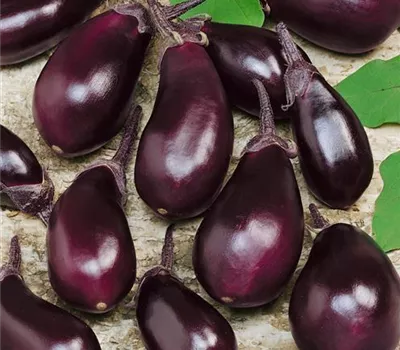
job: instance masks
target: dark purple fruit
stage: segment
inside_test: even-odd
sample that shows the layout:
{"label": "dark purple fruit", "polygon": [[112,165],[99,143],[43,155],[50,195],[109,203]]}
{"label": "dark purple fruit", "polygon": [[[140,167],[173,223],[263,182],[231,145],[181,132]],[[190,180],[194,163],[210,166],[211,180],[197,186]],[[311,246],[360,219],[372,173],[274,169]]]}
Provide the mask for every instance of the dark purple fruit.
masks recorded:
{"label": "dark purple fruit", "polygon": [[[186,36],[181,36],[174,27],[166,29],[178,36],[181,44],[167,49],[162,59],[160,71],[160,83],[153,112],[140,140],[135,170],[135,182],[138,193],[147,205],[160,216],[174,220],[194,217],[204,212],[212,203],[220,190],[228,168],[233,146],[233,117],[221,81],[215,68],[204,47],[196,43],[186,41]],[[154,22],[164,20],[155,17]]]}
{"label": "dark purple fruit", "polygon": [[128,122],[119,149],[112,160],[99,161],[78,175],[70,187],[64,192],[55,205],[50,218],[47,239],[48,262],[50,281],[54,290],[62,299],[73,307],[90,313],[104,313],[115,307],[127,294],[131,289],[134,283],[136,275],[136,262],[135,251],[129,227],[123,208],[125,201],[125,168],[129,160],[138,123],[142,108],[137,107]]}
{"label": "dark purple fruit", "polygon": [[73,26],[83,21],[103,0],[86,0],[83,2],[79,0],[3,0],[1,6],[0,31],[0,39],[1,65],[15,64],[21,62],[38,55],[56,45],[69,34]]}
{"label": "dark purple fruit", "polygon": [[1,308],[1,335],[0,339],[1,349],[8,350],[101,350],[100,346],[95,334],[85,323],[66,311],[34,295],[27,287],[20,273],[21,253],[17,235],[11,241],[9,260],[0,270]]}
{"label": "dark purple fruit", "polygon": [[32,215],[36,215],[42,219],[46,225],[52,208],[54,192],[53,184],[33,153],[25,143],[20,138],[5,127],[0,125],[0,193],[1,206],[19,210]]}
{"label": "dark purple fruit", "polygon": [[375,48],[386,40],[400,25],[400,1],[396,0],[309,0],[302,1],[293,0],[267,0],[273,17],[285,22],[295,32],[316,44],[329,49],[343,53],[354,54],[366,52]]}
{"label": "dark purple fruit", "polygon": [[225,318],[215,309],[197,294],[185,287],[181,281],[172,274],[173,252],[173,243],[172,239],[173,229],[170,225],[166,235],[161,266],[155,268],[147,272],[143,278],[138,291],[136,313],[141,334],[147,349],[160,350],[237,350],[237,344],[234,332]]}
{"label": "dark purple fruit", "polygon": [[265,89],[260,81],[255,81],[261,102],[260,133],[249,142],[233,175],[205,217],[196,234],[193,252],[193,265],[198,280],[211,297],[223,304],[237,308],[255,307],[269,303],[280,295],[294,272],[301,254],[304,232],[303,210],[298,187],[292,166],[288,157],[294,157],[296,153],[294,145],[289,145],[275,134],[272,109]]}
{"label": "dark purple fruit", "polygon": [[[252,83],[252,79],[258,79],[264,84],[270,97],[275,119],[285,119],[290,117],[290,111],[283,111],[280,106],[285,103],[286,99],[285,87],[283,79],[286,68],[286,62],[282,54],[282,48],[275,33],[269,30],[250,26],[216,23],[207,21],[201,31],[205,32],[210,42],[206,49],[212,59],[224,85],[228,96],[232,104],[254,116],[258,117],[260,113],[260,107],[258,97]],[[309,61],[307,55],[302,51],[304,58]]]}
{"label": "dark purple fruit", "polygon": [[395,350],[400,341],[400,283],[398,275],[391,262],[375,241],[359,228],[346,224],[341,223],[326,227],[318,234],[308,260],[295,285],[290,302],[289,316],[293,335],[300,350]]}
{"label": "dark purple fruit", "polygon": [[331,87],[314,66],[304,60],[283,23],[277,25],[278,34],[288,61],[288,67],[285,77],[288,104],[284,108],[291,108],[294,134],[299,150],[299,158],[302,172],[311,191],[318,200],[333,208],[346,209],[356,202],[368,186],[371,180],[373,172],[373,159],[367,135],[357,116],[351,108],[335,89]]}
{"label": "dark purple fruit", "polygon": [[73,32],[57,49],[44,68],[35,86],[33,105],[33,113],[36,125],[41,135],[49,146],[59,155],[65,157],[73,157],[89,153],[101,147],[117,134],[126,121],[132,101],[133,94],[151,36],[151,29],[147,11],[141,4],[121,6],[95,17]]}

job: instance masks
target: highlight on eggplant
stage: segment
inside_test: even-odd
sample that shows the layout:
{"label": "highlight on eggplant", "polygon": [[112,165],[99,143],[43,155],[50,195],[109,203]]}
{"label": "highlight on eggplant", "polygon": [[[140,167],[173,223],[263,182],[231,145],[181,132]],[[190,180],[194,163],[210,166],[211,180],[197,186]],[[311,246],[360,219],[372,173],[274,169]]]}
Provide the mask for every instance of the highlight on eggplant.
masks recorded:
{"label": "highlight on eggplant", "polygon": [[36,350],[50,350],[54,349],[75,350],[101,350],[99,343],[94,333],[89,326],[79,319],[66,311],[40,298],[32,293],[25,283],[21,274],[21,252],[18,237],[14,236],[11,241],[8,263],[4,264],[0,270],[0,280],[1,296],[0,300],[1,312],[0,322],[1,328],[0,346],[3,350],[19,350],[23,349]]}
{"label": "highlight on eggplant", "polygon": [[60,298],[74,308],[91,313],[104,313],[110,311],[126,296],[133,286],[136,276],[136,261],[135,250],[128,222],[123,209],[126,199],[126,187],[125,170],[131,155],[142,110],[139,106],[134,109],[129,118],[119,147],[112,160],[102,160],[98,161],[79,174],[71,185],[60,197],[55,205],[50,218],[47,235],[47,249],[49,274],[51,285]]}
{"label": "highlight on eggplant", "polygon": [[[267,29],[250,26],[229,24],[206,21],[202,29],[209,39],[209,44],[206,48],[220,76],[231,103],[240,109],[256,117],[260,116],[260,107],[257,93],[252,84],[253,79],[260,80],[266,88],[270,98],[275,119],[290,119],[291,111],[283,111],[280,106],[285,103],[286,99],[284,80],[284,74],[286,70],[286,61],[282,52],[282,48],[277,37],[276,33]],[[309,61],[307,54],[299,48],[305,60]]]}
{"label": "highlight on eggplant", "polygon": [[135,185],[140,197],[159,216],[172,220],[179,220],[198,216],[210,207],[221,189],[229,164],[233,147],[233,118],[225,92],[218,74],[209,56],[203,46],[208,40],[201,30],[204,23],[203,18],[194,18],[188,21],[170,22],[159,9],[158,1],[149,0],[153,20],[162,36],[172,38],[173,42],[164,52],[160,66],[160,82],[154,109],[142,135],[139,146],[135,168]]}
{"label": "highlight on eggplant", "polygon": [[44,52],[55,46],[69,34],[74,26],[82,22],[101,4],[102,0],[86,0],[83,2],[79,0],[41,0],[37,1],[23,0],[2,0],[1,8],[0,27],[0,65],[8,65],[23,62]]}
{"label": "highlight on eggplant", "polygon": [[308,260],[297,280],[291,296],[289,311],[289,317],[293,336],[297,345],[300,350],[318,349],[337,350],[395,350],[400,340],[400,282],[398,274],[388,257],[370,236],[359,228],[352,225],[341,223],[331,225],[323,219],[315,205],[309,205],[315,227],[321,230],[316,237]]}
{"label": "highlight on eggplant", "polygon": [[[91,19],[77,29],[60,45],[44,67],[36,83],[33,101],[33,114],[36,125],[43,139],[57,155],[69,158],[88,154],[101,147],[118,133],[126,121],[144,59],[153,33],[153,28],[147,9],[138,3],[120,5]],[[170,6],[162,9],[169,15],[173,17],[183,13],[203,0],[192,0],[175,7]]]}
{"label": "highlight on eggplant", "polygon": [[172,272],[174,255],[173,232],[172,224],[167,230],[160,265],[146,272],[141,281],[136,297],[136,316],[143,340],[147,349],[156,350],[237,350],[237,343],[234,332],[226,319],[213,307],[198,295],[185,286]]}
{"label": "highlight on eggplant", "polygon": [[310,190],[318,200],[332,208],[339,209],[347,209],[357,201],[369,185],[373,174],[373,158],[368,138],[364,129],[357,116],[348,104],[340,95],[324,78],[313,65],[305,61],[297,48],[284,23],[278,23],[277,32],[288,63],[285,79],[287,98],[287,103],[283,108],[292,110],[292,125],[295,138],[298,146],[300,163],[303,175]]}
{"label": "highlight on eggplant", "polygon": [[52,209],[54,192],[54,186],[46,171],[40,164],[35,156],[28,146],[18,136],[2,125],[0,125],[0,196],[1,206],[6,208],[17,209],[28,214],[37,216],[47,225],[48,220]]}
{"label": "highlight on eggplant", "polygon": [[374,49],[384,42],[400,25],[400,2],[396,0],[322,0],[318,1],[310,0],[267,0],[268,6],[274,19],[285,22],[293,31],[314,43],[325,48],[345,54],[358,54],[367,52]]}
{"label": "highlight on eggplant", "polygon": [[193,250],[193,266],[199,282],[209,295],[218,302],[233,308],[245,308],[256,307],[270,303],[280,296],[295,271],[301,254],[304,234],[304,225],[303,210],[299,191],[292,165],[289,158],[295,157],[297,152],[295,144],[282,139],[276,134],[272,110],[266,90],[260,81],[254,80],[261,106],[259,133],[246,145],[239,163],[232,176],[213,205],[207,213],[196,234]]}

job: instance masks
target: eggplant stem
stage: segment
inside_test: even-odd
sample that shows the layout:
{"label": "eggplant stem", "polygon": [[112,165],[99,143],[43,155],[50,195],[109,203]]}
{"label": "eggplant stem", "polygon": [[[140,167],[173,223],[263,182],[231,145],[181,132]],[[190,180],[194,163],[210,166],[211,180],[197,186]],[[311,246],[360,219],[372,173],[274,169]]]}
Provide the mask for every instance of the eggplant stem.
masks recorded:
{"label": "eggplant stem", "polygon": [[163,11],[165,15],[169,20],[174,19],[184,14],[190,10],[196,7],[204,2],[206,0],[189,0],[175,5],[169,6],[164,7]]}
{"label": "eggplant stem", "polygon": [[20,270],[22,258],[21,260],[21,251],[18,236],[14,236],[11,240],[9,251],[9,259],[7,265],[11,267],[19,272]]}
{"label": "eggplant stem", "polygon": [[162,266],[169,271],[171,271],[173,266],[174,254],[174,247],[173,236],[174,226],[172,223],[167,229],[164,242],[164,247],[163,245],[162,251],[161,266]]}
{"label": "eggplant stem", "polygon": [[20,276],[21,260],[22,262],[21,255],[21,251],[18,236],[13,236],[10,243],[8,262],[3,265],[0,269],[0,281],[1,281],[6,277],[10,275],[16,275]]}
{"label": "eggplant stem", "polygon": [[137,137],[138,128],[142,115],[142,108],[138,105],[132,108],[130,112],[129,116],[124,128],[124,131],[121,142],[118,149],[115,154],[112,160],[116,163],[120,165],[124,169],[125,169],[130,159],[133,149],[134,144],[133,140]]}
{"label": "eggplant stem", "polygon": [[39,217],[43,222],[47,226],[53,208],[54,186],[46,170],[43,167],[43,180],[41,184],[27,185],[16,186],[8,187],[4,184],[0,182],[0,191],[6,194],[10,199],[16,208],[22,212]]}
{"label": "eggplant stem", "polygon": [[286,60],[288,61],[289,66],[291,66],[297,62],[306,62],[298,49],[289,32],[286,25],[282,22],[279,22],[276,27],[277,32],[279,41],[284,51]]}
{"label": "eggplant stem", "polygon": [[[153,22],[161,35],[165,37],[170,36],[178,45],[182,45],[186,42],[192,42],[204,46],[208,45],[208,40],[205,34],[201,32],[204,22],[201,18],[189,21],[185,21],[178,19],[174,22],[172,22],[172,18],[168,13],[172,9],[163,6],[156,0],[147,0]],[[194,0],[189,0],[188,3],[182,3],[180,8],[185,8],[185,4],[189,7],[198,5]]]}
{"label": "eggplant stem", "polygon": [[325,218],[323,216],[318,209],[314,203],[312,203],[309,205],[309,209],[313,222],[314,228],[321,229],[323,229],[329,226],[329,221]]}
{"label": "eggplant stem", "polygon": [[260,116],[259,114],[260,122],[260,131],[259,131],[261,135],[276,135],[276,127],[275,127],[273,111],[271,105],[269,96],[264,85],[261,81],[257,79],[253,79],[252,82],[255,87],[256,87],[260,104]]}
{"label": "eggplant stem", "polygon": [[245,153],[256,152],[271,145],[277,145],[283,150],[289,158],[295,158],[297,155],[297,145],[291,140],[286,140],[277,135],[274,120],[274,115],[268,94],[262,82],[257,79],[253,79],[252,82],[257,90],[258,96],[260,103],[260,122],[259,133],[249,141],[242,153],[242,157]]}
{"label": "eggplant stem", "polygon": [[290,34],[286,26],[282,21],[276,27],[278,39],[283,49],[284,56],[288,64],[288,67],[284,75],[284,82],[286,93],[286,97],[287,103],[281,107],[283,111],[287,111],[295,103],[296,97],[305,95],[314,75],[319,73],[317,69],[310,63],[305,60]]}
{"label": "eggplant stem", "polygon": [[167,229],[164,240],[164,244],[162,249],[161,260],[161,265],[156,266],[149,270],[140,278],[138,290],[133,298],[129,303],[124,306],[129,309],[130,309],[135,307],[137,303],[141,286],[143,282],[147,277],[156,276],[160,274],[170,275],[173,267],[174,254],[173,250],[174,250],[173,236],[174,226],[172,223]]}

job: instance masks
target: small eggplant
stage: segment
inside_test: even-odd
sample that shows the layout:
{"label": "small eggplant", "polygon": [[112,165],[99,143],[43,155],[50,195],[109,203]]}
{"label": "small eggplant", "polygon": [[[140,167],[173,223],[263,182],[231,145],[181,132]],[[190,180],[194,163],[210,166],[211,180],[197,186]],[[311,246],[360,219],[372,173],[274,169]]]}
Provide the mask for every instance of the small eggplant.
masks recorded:
{"label": "small eggplant", "polygon": [[[260,107],[257,94],[252,84],[252,79],[258,79],[264,84],[270,97],[275,119],[286,119],[290,117],[290,112],[280,109],[286,97],[283,77],[286,69],[286,62],[282,54],[282,48],[275,33],[269,30],[250,26],[219,23],[206,21],[202,29],[209,39],[209,44],[206,48],[220,76],[230,100],[235,106],[256,117],[260,116]],[[308,55],[301,51],[305,59],[309,61]]]}
{"label": "small eggplant", "polygon": [[72,184],[61,196],[55,205],[50,218],[47,237],[47,246],[49,273],[51,285],[60,298],[75,308],[92,313],[104,313],[115,307],[127,294],[132,288],[136,275],[136,262],[135,251],[128,223],[123,208],[125,201],[125,168],[130,158],[134,139],[141,112],[141,108],[137,106],[127,123],[121,144],[114,157],[110,162],[106,160],[97,162],[78,175]]}
{"label": "small eggplant", "polygon": [[264,305],[276,299],[282,292],[295,270],[301,254],[304,232],[303,210],[296,178],[289,158],[296,155],[295,145],[287,143],[275,134],[272,109],[265,88],[260,81],[254,81],[260,98],[261,108],[260,133],[249,142],[233,175],[203,220],[196,234],[193,251],[193,265],[198,280],[211,297],[223,304],[236,308],[246,308]]}
{"label": "small eggplant", "polygon": [[332,88],[314,66],[304,60],[284,24],[280,23],[276,28],[288,62],[288,68],[285,74],[285,81],[288,101],[285,109],[293,107],[292,120],[295,138],[299,151],[299,158],[302,171],[308,186],[317,199],[332,208],[345,209],[354,204],[363,193],[370,183],[373,172],[373,160],[370,146],[367,135],[356,114],[336,90]]}
{"label": "small eggplant", "polygon": [[[171,24],[162,17],[158,18],[154,16],[154,21],[159,27],[160,32],[173,33],[181,44],[167,49],[163,56],[160,69],[160,83],[153,112],[140,140],[135,169],[135,183],[139,195],[150,208],[159,215],[172,220],[187,219],[201,214],[211,205],[220,190],[229,165],[233,146],[233,118],[225,92],[217,72],[204,47],[196,42],[195,28],[191,30],[192,38],[186,38],[186,33],[178,33],[180,24],[185,31],[193,22],[184,22]],[[154,15],[160,13],[157,9],[158,3],[153,0],[149,0]],[[170,27],[161,28],[164,24]]]}
{"label": "small eggplant", "polygon": [[323,222],[315,206],[311,205],[310,209],[318,227],[323,229],[316,238],[308,260],[295,285],[290,301],[289,316],[293,335],[299,350],[395,350],[400,340],[400,281],[397,273],[389,259],[373,239],[360,229],[351,225],[341,223],[330,226]]}
{"label": "small eggplant", "polygon": [[[101,147],[119,132],[126,120],[135,88],[152,35],[152,27],[147,9],[137,3],[128,5],[122,5],[93,18],[76,30],[59,46],[42,71],[35,86],[33,102],[33,114],[36,125],[41,135],[46,142],[60,157],[74,157],[87,154]],[[163,9],[171,16],[179,15],[200,2],[196,0],[191,0],[178,8],[170,7]]]}
{"label": "small eggplant", "polygon": [[30,0],[3,0],[1,6],[0,31],[0,39],[1,65],[6,65],[18,63],[27,60],[44,52],[56,45],[67,36],[74,26],[84,20],[103,0],[86,0],[83,2],[79,0],[38,0],[34,1]]}
{"label": "small eggplant", "polygon": [[237,343],[234,332],[225,318],[207,302],[191,290],[185,287],[181,281],[172,274],[173,256],[173,229],[171,225],[167,231],[164,244],[161,265],[150,270],[145,274],[140,284],[136,298],[137,303],[136,310],[137,319],[142,336],[147,349],[160,350],[237,350]]}
{"label": "small eggplant", "polygon": [[1,308],[1,315],[0,319],[1,327],[0,347],[4,350],[54,350],[58,349],[67,350],[101,350],[98,340],[91,328],[82,321],[66,311],[34,295],[27,287],[20,273],[21,257],[20,247],[17,236],[14,236],[11,241],[9,260],[0,270]]}
{"label": "small eggplant", "polygon": [[124,124],[128,115],[134,89],[140,73],[147,48],[151,38],[151,29],[146,9],[140,3],[118,7],[88,21],[70,35],[57,49],[44,68],[35,86],[33,105],[33,113],[36,125],[41,135],[48,145],[59,155],[65,157],[73,157],[89,153],[99,148],[116,135]]}
{"label": "small eggplant", "polygon": [[54,193],[54,189],[53,184],[46,172],[42,167],[33,153],[25,143],[20,138],[5,127],[0,124],[0,180],[0,192],[1,206],[19,210],[26,213],[40,217],[46,225],[51,212]]}
{"label": "small eggplant", "polygon": [[314,43],[328,49],[349,54],[358,54],[372,50],[382,43],[400,26],[400,1],[396,0],[305,0],[301,1],[295,0],[267,0],[273,17],[286,23],[290,28],[300,35]]}

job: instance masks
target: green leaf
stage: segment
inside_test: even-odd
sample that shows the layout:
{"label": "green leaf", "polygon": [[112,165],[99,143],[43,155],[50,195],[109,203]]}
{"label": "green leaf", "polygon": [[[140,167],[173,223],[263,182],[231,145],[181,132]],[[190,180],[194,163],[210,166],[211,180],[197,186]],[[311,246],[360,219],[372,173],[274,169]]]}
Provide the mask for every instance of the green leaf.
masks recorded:
{"label": "green leaf", "polygon": [[[209,14],[214,22],[249,25],[261,27],[264,21],[264,14],[259,0],[206,0],[205,2],[183,15],[182,18],[188,18],[198,14]],[[186,0],[171,0],[171,4],[176,4]]]}
{"label": "green leaf", "polygon": [[387,61],[381,60],[374,60],[368,63],[338,84],[336,88],[347,101],[357,114],[364,126],[374,128],[386,123],[400,123],[400,56]]}
{"label": "green leaf", "polygon": [[398,249],[400,249],[400,150],[387,158],[383,161],[380,167],[380,171],[384,182],[384,187],[375,204],[375,213],[373,218],[372,227],[377,242],[386,252]]}

